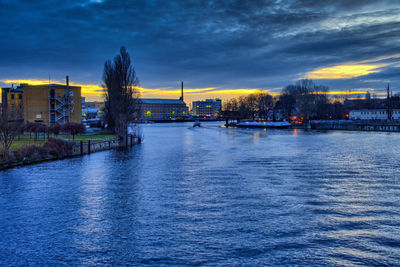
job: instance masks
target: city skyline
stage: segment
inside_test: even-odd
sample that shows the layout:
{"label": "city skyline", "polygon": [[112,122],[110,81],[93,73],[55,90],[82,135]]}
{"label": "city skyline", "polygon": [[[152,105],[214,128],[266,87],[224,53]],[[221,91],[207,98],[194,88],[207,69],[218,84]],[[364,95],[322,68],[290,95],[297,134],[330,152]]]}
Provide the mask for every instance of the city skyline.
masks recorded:
{"label": "city skyline", "polygon": [[140,90],[143,97],[178,98],[180,93],[180,81],[185,81],[185,98],[189,101],[211,98],[226,99],[263,90],[277,95],[283,87],[302,78],[311,78],[318,84],[327,85],[334,94],[351,92],[355,95],[365,94],[366,90],[383,97],[388,82],[396,93],[400,85],[400,50],[398,45],[400,40],[400,4],[396,1],[333,1],[328,3],[316,1],[253,1],[248,3],[217,1],[191,2],[127,1],[80,1],[69,3],[48,0],[31,3],[24,1],[5,1],[0,12],[2,38],[0,83],[1,87],[27,82],[31,84],[49,82],[64,82],[65,75],[69,75],[73,84],[82,86],[83,94],[90,100],[100,100],[102,71],[105,60],[112,58],[122,45],[126,46],[133,59],[140,82]]}

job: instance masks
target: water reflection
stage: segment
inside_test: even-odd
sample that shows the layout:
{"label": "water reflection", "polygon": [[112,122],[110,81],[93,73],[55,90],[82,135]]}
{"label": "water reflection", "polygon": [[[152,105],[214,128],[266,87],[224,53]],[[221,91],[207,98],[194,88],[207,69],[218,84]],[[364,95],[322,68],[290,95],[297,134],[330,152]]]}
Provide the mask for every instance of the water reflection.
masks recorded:
{"label": "water reflection", "polygon": [[321,133],[286,130],[220,128],[221,123],[206,123],[207,127],[194,128],[189,124],[149,124],[144,126],[145,142],[129,151],[108,151],[77,158],[8,170],[0,174],[0,224],[2,235],[0,265],[7,265],[254,265],[396,265],[400,262],[399,229],[400,188],[399,179],[400,134],[383,135],[379,133],[357,134],[353,132],[335,132]]}

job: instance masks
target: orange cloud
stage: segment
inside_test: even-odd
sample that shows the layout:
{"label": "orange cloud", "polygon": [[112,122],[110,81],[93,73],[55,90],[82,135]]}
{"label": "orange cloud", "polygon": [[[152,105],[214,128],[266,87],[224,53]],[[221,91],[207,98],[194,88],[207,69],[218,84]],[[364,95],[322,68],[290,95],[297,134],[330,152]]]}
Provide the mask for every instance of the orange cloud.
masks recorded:
{"label": "orange cloud", "polygon": [[387,66],[387,64],[369,64],[351,63],[349,64],[345,64],[329,67],[317,69],[306,74],[306,77],[312,79],[347,79],[367,75],[371,73],[375,73],[380,71],[378,69],[382,67]]}

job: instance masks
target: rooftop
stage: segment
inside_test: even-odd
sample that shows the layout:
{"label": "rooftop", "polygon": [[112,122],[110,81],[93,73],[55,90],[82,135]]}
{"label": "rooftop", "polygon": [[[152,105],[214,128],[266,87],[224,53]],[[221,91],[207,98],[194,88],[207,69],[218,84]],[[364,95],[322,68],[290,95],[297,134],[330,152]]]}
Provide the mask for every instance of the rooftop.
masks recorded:
{"label": "rooftop", "polygon": [[[22,87],[23,88],[24,86],[35,87],[64,87],[64,88],[68,86],[65,84],[48,84],[34,85],[26,84],[22,84],[18,87]],[[69,87],[81,87],[79,86],[69,85]]]}
{"label": "rooftop", "polygon": [[18,92],[23,92],[23,89],[18,87],[19,88],[2,88],[2,90],[8,89],[9,92],[15,92],[13,93]]}
{"label": "rooftop", "polygon": [[138,100],[145,104],[184,104],[185,106],[185,102],[183,100],[177,99],[161,99],[145,98],[141,98]]}

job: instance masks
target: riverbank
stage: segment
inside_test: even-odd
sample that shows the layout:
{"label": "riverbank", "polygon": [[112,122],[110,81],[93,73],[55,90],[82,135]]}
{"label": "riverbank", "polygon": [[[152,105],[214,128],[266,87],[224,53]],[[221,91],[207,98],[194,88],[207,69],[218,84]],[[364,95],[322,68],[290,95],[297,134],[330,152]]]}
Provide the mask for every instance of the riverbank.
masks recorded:
{"label": "riverbank", "polygon": [[[310,130],[333,130],[354,131],[358,131],[362,132],[366,131],[385,132],[400,132],[400,122],[396,121],[362,121],[340,120],[314,120],[310,122]],[[227,128],[275,128],[277,129],[282,128],[305,129],[307,128],[306,124],[295,124],[289,125],[287,122],[283,127],[277,122],[275,126],[272,122],[244,122],[242,123],[230,122],[224,126]]]}
{"label": "riverbank", "polygon": [[312,130],[336,130],[359,131],[366,131],[387,132],[400,132],[400,122],[394,121],[365,121],[337,120],[333,121],[325,120],[314,120],[316,121],[311,121],[310,125]]}
{"label": "riverbank", "polygon": [[[51,161],[80,156],[106,150],[115,149],[125,147],[130,147],[141,142],[139,138],[132,135],[127,136],[125,144],[121,145],[118,139],[108,139],[104,140],[83,138],[78,138],[72,142],[65,141],[67,140],[51,138],[46,141],[40,140],[42,146],[33,145],[29,145],[12,150],[7,157],[3,157],[0,163],[0,170],[12,168],[20,166],[35,164],[47,161]],[[49,140],[53,140],[53,143],[58,142],[58,144],[62,143],[54,148],[54,144],[49,144]],[[21,141],[20,139],[15,142]]]}

